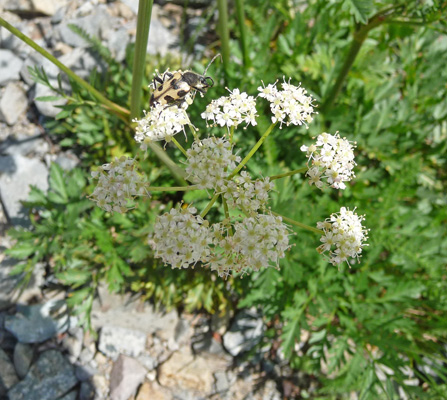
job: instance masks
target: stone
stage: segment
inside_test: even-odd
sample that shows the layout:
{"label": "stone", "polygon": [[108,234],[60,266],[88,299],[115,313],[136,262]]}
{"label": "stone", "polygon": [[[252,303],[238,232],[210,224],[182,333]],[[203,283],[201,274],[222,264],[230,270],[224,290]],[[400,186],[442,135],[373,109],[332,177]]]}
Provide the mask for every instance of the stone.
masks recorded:
{"label": "stone", "polygon": [[211,317],[211,329],[212,331],[217,333],[220,335],[224,335],[228,328],[229,324],[229,322],[232,316],[230,311],[226,309],[223,313],[215,312]]}
{"label": "stone", "polygon": [[9,400],[54,400],[58,399],[71,390],[77,383],[77,379],[74,373],[74,368],[63,356],[58,350],[49,350],[40,354],[38,361],[33,365],[24,380],[15,385],[8,393]]}
{"label": "stone", "polygon": [[253,348],[257,344],[259,343],[262,338],[264,327],[262,319],[254,310],[244,310],[237,314],[230,328],[223,337],[223,344],[227,351],[234,357]]}
{"label": "stone", "polygon": [[91,45],[69,27],[71,25],[75,25],[92,37],[101,38],[101,32],[106,32],[109,28],[111,22],[111,18],[104,7],[98,5],[93,12],[91,12],[84,16],[78,18],[62,20],[62,22],[58,25],[57,30],[61,40],[65,43],[75,48],[86,48]]}
{"label": "stone", "polygon": [[51,300],[43,304],[28,306],[17,305],[17,314],[5,317],[5,329],[9,330],[21,343],[41,343],[53,337],[58,334],[65,332],[69,328],[70,320],[67,310],[66,303],[62,300]]}
{"label": "stone", "polygon": [[33,358],[33,349],[30,345],[23,343],[18,342],[14,348],[14,352],[13,359],[16,372],[20,379],[24,378],[28,372]]}
{"label": "stone", "polygon": [[156,311],[152,305],[146,302],[142,302],[138,299],[131,298],[129,295],[120,295],[108,292],[107,287],[101,286],[98,288],[99,298],[94,300],[91,315],[93,329],[98,330],[107,325],[111,325],[131,329],[137,326],[139,331],[146,333],[148,335],[156,332],[161,337],[169,339],[174,336],[175,328],[178,321],[178,313],[174,310],[168,313]]}
{"label": "stone", "polygon": [[70,362],[75,363],[78,359],[82,350],[84,333],[81,327],[74,327],[68,331],[68,334],[64,337],[62,341],[62,345],[68,352],[68,358]]}
{"label": "stone", "polygon": [[178,38],[174,35],[158,20],[154,14],[153,14],[151,18],[151,22],[148,42],[147,49],[147,53],[150,54],[155,55],[159,54],[163,56],[168,53],[172,53],[174,48],[178,47]]}
{"label": "stone", "polygon": [[13,156],[7,155],[5,156],[0,156],[0,195],[3,206],[9,220],[13,224],[28,227],[30,226],[28,213],[20,203],[21,200],[27,200],[30,189],[28,185],[33,184],[45,192],[48,188],[48,170],[44,164],[37,159],[30,159],[19,155]]}
{"label": "stone", "polygon": [[[34,298],[40,298],[41,294],[40,287],[44,281],[44,271],[43,264],[37,264],[33,271],[29,281],[21,293],[19,287],[20,282],[24,275],[9,275],[18,262],[17,260],[5,257],[0,263],[0,310],[5,309],[16,303],[26,304],[30,300]],[[1,175],[0,178],[0,198],[2,193],[1,188]]]}
{"label": "stone", "polygon": [[98,348],[103,354],[115,361],[121,353],[133,357],[140,355],[144,351],[147,338],[145,333],[137,330],[133,330],[110,325],[102,327],[100,334]]}
{"label": "stone", "polygon": [[115,61],[121,62],[125,59],[127,46],[130,40],[130,37],[126,29],[121,29],[116,31],[112,31],[108,40],[107,46],[111,52],[111,54]]}
{"label": "stone", "polygon": [[192,342],[192,348],[196,354],[202,353],[206,353],[224,356],[226,355],[225,351],[223,348],[221,341],[218,341],[211,332],[205,332],[195,336]]}
{"label": "stone", "polygon": [[157,359],[147,354],[143,354],[139,356],[138,355],[137,360],[148,370],[146,371],[151,371],[155,369],[158,365],[158,363]]}
{"label": "stone", "polygon": [[230,386],[230,382],[228,378],[227,373],[224,371],[218,371],[214,373],[215,382],[214,385],[214,391],[217,393],[221,393],[229,390]]}
{"label": "stone", "polygon": [[146,369],[135,359],[122,355],[120,355],[117,361],[114,362],[110,378],[110,400],[126,400],[135,394],[138,387],[143,381],[146,374]]}
{"label": "stone", "polygon": [[95,395],[95,388],[91,382],[87,381],[81,383],[79,395],[79,400],[93,400],[96,398],[100,398],[99,396],[97,397]]}
{"label": "stone", "polygon": [[78,393],[75,389],[64,396],[60,398],[57,399],[59,400],[77,400],[78,394]]}
{"label": "stone", "polygon": [[0,49],[0,86],[5,86],[9,81],[19,80],[19,73],[22,67],[23,61],[10,50],[4,49]]}
{"label": "stone", "polygon": [[28,100],[26,95],[23,89],[18,84],[14,82],[7,83],[7,85],[1,96],[0,103],[0,119],[7,123],[9,125],[13,125],[26,110],[28,106]]}
{"label": "stone", "polygon": [[68,2],[68,0],[28,0],[24,1],[14,0],[7,0],[3,6],[5,10],[12,11],[20,13],[33,13],[42,14],[50,16],[54,14],[57,10],[59,8],[66,5]]}
{"label": "stone", "polygon": [[[27,136],[20,139],[14,139],[10,137],[4,142],[0,144],[0,152],[5,155],[9,155],[14,156],[18,155],[30,158],[40,158],[50,151],[48,142],[43,139],[41,133],[31,136]],[[37,155],[39,157],[34,157]]]}
{"label": "stone", "polygon": [[5,395],[8,390],[13,386],[18,383],[19,380],[17,375],[13,364],[6,353],[0,348],[0,396]]}
{"label": "stone", "polygon": [[189,351],[183,348],[180,351],[176,352],[164,363],[159,368],[159,374],[158,381],[162,386],[196,392],[197,396],[211,393],[214,381],[213,372],[224,369],[229,365],[229,361],[215,356],[211,357],[204,357],[200,356],[196,357]]}
{"label": "stone", "polygon": [[56,160],[55,158],[55,163],[56,163],[64,169],[64,170],[69,171],[75,168],[80,163],[80,159],[74,154],[70,152],[63,152],[59,154],[58,154]]}
{"label": "stone", "polygon": [[141,386],[136,397],[136,400],[172,400],[173,398],[172,394],[167,389],[162,387],[156,382],[144,382]]}

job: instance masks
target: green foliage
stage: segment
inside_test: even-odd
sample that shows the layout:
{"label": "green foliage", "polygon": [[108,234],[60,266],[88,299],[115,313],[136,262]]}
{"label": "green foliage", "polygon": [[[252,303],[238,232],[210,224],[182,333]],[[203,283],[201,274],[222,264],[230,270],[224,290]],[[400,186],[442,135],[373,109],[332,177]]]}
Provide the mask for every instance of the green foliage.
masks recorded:
{"label": "green foliage", "polygon": [[[294,245],[278,271],[269,269],[240,280],[221,281],[207,270],[170,270],[154,260],[149,244],[154,219],[161,209],[181,200],[181,196],[168,193],[157,195],[126,215],[110,215],[94,208],[86,198],[85,172],[77,169],[67,174],[53,165],[48,195],[33,187],[27,204],[33,211],[33,231],[12,230],[17,243],[8,254],[22,260],[14,272],[28,275],[37,261],[46,261],[50,273],[69,289],[71,305],[87,316],[98,282],[106,282],[112,291],[134,290],[165,305],[216,312],[237,301],[239,307],[261,307],[267,321],[280,321],[268,334],[281,340],[283,353],[292,366],[316,377],[320,383],[314,398],[345,399],[354,391],[362,399],[403,399],[402,390],[410,399],[443,399],[447,393],[445,347],[447,340],[447,281],[446,277],[447,241],[447,144],[447,40],[443,2],[399,2],[363,0],[292,2],[285,0],[245,0],[245,9],[251,69],[243,69],[236,21],[230,19],[232,61],[225,75],[218,61],[208,71],[217,84],[203,99],[196,95],[195,104],[189,108],[191,119],[205,137],[208,132],[200,116],[207,102],[226,93],[225,86],[255,94],[261,80],[268,84],[285,75],[311,92],[320,106],[326,100],[343,64],[355,32],[383,9],[389,21],[370,31],[344,81],[341,90],[332,107],[318,115],[307,131],[288,128],[273,134],[246,167],[255,174],[272,175],[302,167],[307,162],[299,147],[324,130],[357,141],[357,180],[344,191],[326,190],[322,192],[308,186],[302,175],[279,180],[270,205],[274,211],[313,226],[344,206],[357,207],[371,230],[369,244],[360,263],[335,269],[315,251],[320,241],[315,235],[297,230]],[[93,103],[88,94],[74,85],[67,106],[63,106],[59,119],[46,123],[52,134],[60,135],[61,144],[77,150],[86,165],[108,163],[113,155],[136,154],[131,131],[120,119]],[[115,102],[127,107],[130,89],[132,48],[123,66],[113,61],[95,40],[80,32],[109,64],[106,74],[92,74],[92,84]],[[235,132],[236,144],[244,155],[269,124],[269,107],[260,100],[258,126]],[[150,158],[142,163],[150,181],[164,187],[173,183],[168,173]],[[146,87],[157,62],[159,70],[178,68],[178,59],[160,59],[149,62],[144,87],[145,105],[150,94]],[[201,209],[208,201],[206,192],[189,192],[182,198]],[[223,218],[220,207],[211,210],[208,218]],[[192,65],[193,71],[201,72],[208,60]],[[45,73],[35,69],[35,78],[45,83]],[[182,156],[168,145],[167,150],[176,160]]]}

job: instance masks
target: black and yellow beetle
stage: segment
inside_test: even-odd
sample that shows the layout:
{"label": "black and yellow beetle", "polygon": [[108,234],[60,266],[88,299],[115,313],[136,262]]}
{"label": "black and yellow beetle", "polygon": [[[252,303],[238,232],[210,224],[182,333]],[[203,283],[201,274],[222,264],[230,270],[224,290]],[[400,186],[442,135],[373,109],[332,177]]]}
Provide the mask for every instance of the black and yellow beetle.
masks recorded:
{"label": "black and yellow beetle", "polygon": [[169,106],[172,105],[180,105],[186,101],[188,95],[194,96],[196,91],[200,92],[202,95],[206,93],[207,89],[213,86],[214,82],[212,78],[205,75],[209,67],[212,63],[220,54],[217,54],[210,62],[202,75],[196,73],[191,71],[183,71],[165,72],[162,76],[156,75],[151,86],[152,86],[154,91],[153,92],[150,99],[150,106],[153,107],[156,103]]}

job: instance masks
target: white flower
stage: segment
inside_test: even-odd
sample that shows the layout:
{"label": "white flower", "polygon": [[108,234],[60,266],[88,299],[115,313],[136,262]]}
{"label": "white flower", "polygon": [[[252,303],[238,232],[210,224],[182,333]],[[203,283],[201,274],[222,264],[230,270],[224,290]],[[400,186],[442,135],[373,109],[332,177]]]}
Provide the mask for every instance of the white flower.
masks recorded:
{"label": "white flower", "polygon": [[229,89],[230,95],[226,97],[224,96],[216,100],[213,100],[207,107],[204,113],[201,114],[202,118],[207,120],[207,124],[210,120],[213,125],[227,126],[227,128],[231,127],[235,127],[244,122],[248,125],[256,125],[257,110],[256,109],[256,99],[244,92],[241,93],[238,88],[231,91]]}
{"label": "white flower", "polygon": [[149,111],[150,112],[143,111],[145,115],[141,120],[135,119],[132,121],[137,123],[135,138],[137,142],[142,143],[140,147],[143,151],[147,149],[147,144],[152,141],[158,141],[163,140],[170,141],[174,135],[181,131],[185,132],[184,126],[191,123],[184,107],[179,107],[176,105],[169,106],[158,104]]}
{"label": "white flower", "polygon": [[287,125],[306,125],[313,120],[314,107],[312,103],[313,100],[311,96],[306,95],[307,91],[303,88],[299,86],[298,87],[290,84],[290,77],[287,83],[283,77],[282,90],[277,90],[276,83],[267,85],[267,88],[262,81],[262,86],[258,87],[259,96],[267,99],[270,103],[271,110],[273,115],[271,119],[273,123],[280,122],[280,129],[284,123]]}
{"label": "white flower", "polygon": [[129,209],[127,205],[129,200],[133,199],[137,196],[150,196],[145,187],[146,184],[144,178],[135,171],[135,159],[129,158],[123,156],[120,158],[115,157],[115,160],[108,164],[106,164],[91,173],[92,178],[97,179],[98,183],[92,194],[89,198],[95,202],[101,208],[109,212],[113,211],[123,213]]}
{"label": "white flower", "polygon": [[212,232],[205,220],[196,214],[197,210],[193,207],[189,206],[180,210],[173,209],[157,218],[154,229],[153,244],[155,251],[155,256],[162,259],[165,264],[170,264],[172,268],[187,268],[199,262],[207,262],[211,251],[210,246],[213,240]]}
{"label": "white flower", "polygon": [[242,171],[239,177],[235,177],[233,181],[226,181],[221,189],[229,207],[236,207],[248,214],[256,213],[260,208],[264,208],[269,199],[268,193],[275,187],[268,177],[263,179],[252,180],[248,172]]}
{"label": "white flower", "polygon": [[323,188],[323,183],[321,179],[325,178],[328,186],[338,189],[346,189],[345,182],[352,180],[355,176],[353,169],[356,164],[354,160],[354,151],[355,145],[344,138],[340,138],[339,134],[332,135],[327,133],[323,133],[317,137],[316,143],[309,146],[301,145],[301,150],[307,153],[308,159],[312,161],[312,165],[309,169],[306,174],[309,178],[309,185],[315,184],[319,188]]}
{"label": "white flower", "polygon": [[186,171],[188,174],[187,179],[196,184],[202,189],[220,189],[224,184],[224,179],[228,177],[230,173],[234,170],[242,158],[232,153],[233,146],[229,141],[224,138],[211,137],[200,141],[195,141],[187,152],[187,164]]}
{"label": "white flower", "polygon": [[234,236],[229,236],[224,226],[220,225],[215,227],[214,233],[215,237],[214,242],[216,249],[220,249],[220,251],[215,251],[208,264],[211,270],[216,270],[221,277],[226,277],[232,273],[246,273],[251,270],[258,271],[262,268],[272,267],[279,268],[279,260],[285,256],[285,251],[290,248],[289,241],[289,228],[283,223],[281,218],[270,215],[257,214],[255,217],[246,218],[240,222],[236,222],[233,227],[234,231]]}
{"label": "white flower", "polygon": [[324,233],[320,240],[323,244],[317,248],[319,253],[323,253],[328,252],[330,262],[334,265],[338,265],[346,261],[349,265],[349,259],[353,263],[361,257],[362,248],[368,244],[364,244],[368,238],[368,230],[362,226],[362,222],[365,218],[356,214],[355,209],[351,212],[348,208],[342,207],[339,213],[334,213],[324,221],[317,223],[317,228],[322,229]]}

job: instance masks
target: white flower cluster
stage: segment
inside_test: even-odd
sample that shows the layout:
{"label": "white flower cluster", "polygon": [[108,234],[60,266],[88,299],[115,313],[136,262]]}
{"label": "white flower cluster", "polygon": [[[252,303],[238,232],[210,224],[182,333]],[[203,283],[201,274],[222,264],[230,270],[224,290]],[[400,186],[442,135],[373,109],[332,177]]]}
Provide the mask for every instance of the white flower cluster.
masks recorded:
{"label": "white flower cluster", "polygon": [[174,268],[187,268],[201,262],[202,266],[207,267],[218,272],[219,277],[228,277],[232,272],[245,274],[250,270],[257,271],[262,268],[273,267],[279,268],[279,260],[285,256],[285,251],[289,249],[289,229],[282,221],[280,217],[259,214],[254,217],[245,218],[242,222],[236,222],[233,226],[235,235],[228,235],[229,224],[225,225],[218,223],[211,226],[199,216],[195,216],[197,210],[192,206],[179,210],[173,209],[157,218],[153,240],[155,255]]}
{"label": "white flower cluster", "polygon": [[150,196],[145,189],[146,184],[143,177],[139,175],[135,169],[135,159],[123,156],[119,158],[115,157],[115,160],[108,164],[106,164],[91,173],[92,178],[98,179],[97,185],[90,197],[99,207],[109,212],[114,211],[122,214],[128,210],[128,201],[132,199],[136,196]]}
{"label": "white flower cluster", "polygon": [[358,261],[361,256],[362,248],[367,244],[363,243],[368,239],[368,230],[362,226],[362,222],[365,218],[346,208],[342,207],[339,213],[334,213],[324,221],[317,223],[317,228],[321,229],[325,232],[321,239],[322,244],[317,249],[320,254],[328,252],[330,262],[334,265],[339,265],[345,261],[349,263],[348,258],[353,262]]}
{"label": "white flower cluster", "polygon": [[195,141],[187,152],[187,164],[186,171],[188,175],[187,178],[197,185],[202,189],[213,189],[217,190],[224,186],[224,179],[228,177],[231,172],[236,168],[236,163],[240,162],[241,158],[232,153],[233,146],[224,138],[211,137],[200,141]]}
{"label": "white flower cluster", "polygon": [[232,181],[228,180],[222,188],[223,195],[226,200],[229,207],[236,207],[248,214],[252,214],[261,208],[265,206],[269,198],[268,193],[274,188],[274,184],[268,178],[253,180],[248,172],[244,171]]}
{"label": "white flower cluster", "polygon": [[220,277],[226,277],[233,271],[237,273],[247,273],[250,269],[258,272],[261,268],[274,267],[279,268],[279,260],[285,257],[285,251],[290,248],[289,239],[290,232],[288,227],[283,223],[281,218],[270,215],[258,214],[254,217],[245,218],[242,222],[236,222],[233,227],[235,232],[233,236],[229,236],[224,228],[220,227],[214,230],[215,238],[214,243],[221,251],[215,252],[208,265],[211,270],[217,271]]}
{"label": "white flower cluster", "polygon": [[184,126],[191,123],[185,109],[176,105],[169,106],[157,104],[148,112],[144,111],[145,116],[141,120],[135,119],[132,121],[137,123],[135,139],[138,142],[143,144],[139,147],[143,150],[147,150],[147,144],[152,141],[166,140],[168,143],[174,135],[181,131],[185,132]]}
{"label": "white flower cluster", "polygon": [[299,86],[298,87],[290,84],[290,77],[287,83],[283,77],[283,82],[281,85],[283,90],[278,90],[276,83],[265,86],[264,84],[258,88],[259,96],[264,98],[270,102],[270,105],[273,115],[271,119],[273,123],[280,122],[280,129],[284,123],[287,125],[306,125],[313,120],[314,107],[312,103],[312,97],[307,95],[307,91],[303,88]]}
{"label": "white flower cluster", "polygon": [[157,217],[154,230],[153,242],[156,251],[155,256],[161,258],[165,264],[169,264],[174,268],[188,268],[191,264],[195,265],[198,261],[205,262],[208,260],[212,238],[207,221],[203,220],[200,216],[195,215],[197,211],[194,207],[189,206],[180,210],[172,208],[169,212]]}
{"label": "white flower cluster", "polygon": [[255,98],[244,92],[241,93],[238,88],[231,91],[229,89],[230,95],[226,97],[224,96],[216,100],[214,100],[206,107],[206,111],[201,114],[202,118],[207,120],[207,124],[210,120],[213,125],[227,126],[227,128],[232,127],[236,127],[241,123],[245,122],[247,126],[250,124],[254,126],[257,124],[256,120],[257,114]]}
{"label": "white flower cluster", "polygon": [[316,143],[310,146],[301,145],[301,150],[307,153],[309,160],[312,160],[312,165],[309,169],[306,174],[309,178],[309,184],[315,184],[320,190],[323,186],[322,178],[326,178],[328,186],[338,189],[346,189],[345,182],[349,181],[355,177],[353,169],[356,164],[354,160],[354,150],[355,146],[345,138],[340,138],[339,134],[332,135],[327,133],[322,133],[317,138]]}

